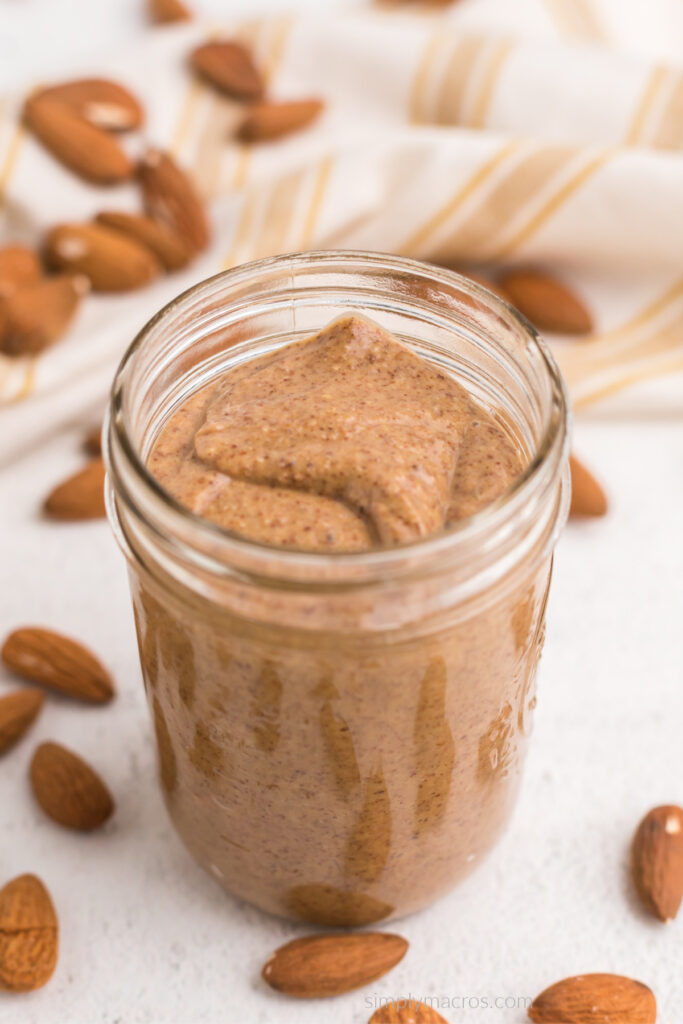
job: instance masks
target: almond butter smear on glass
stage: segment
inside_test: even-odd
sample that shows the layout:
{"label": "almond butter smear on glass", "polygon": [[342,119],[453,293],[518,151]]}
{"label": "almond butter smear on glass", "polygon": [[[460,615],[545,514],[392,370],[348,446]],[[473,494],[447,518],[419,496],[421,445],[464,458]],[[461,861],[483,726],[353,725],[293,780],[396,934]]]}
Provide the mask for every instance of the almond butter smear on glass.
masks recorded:
{"label": "almond butter smear on glass", "polygon": [[467,875],[495,843],[514,807],[532,714],[554,543],[567,511],[566,403],[557,368],[527,323],[495,296],[447,271],[382,254],[313,253],[249,264],[197,286],[163,311],[132,345],[115,382],[107,449],[111,519],[128,561],[142,668],[154,727],[162,792],[175,828],[196,859],[228,891],[278,915],[335,926],[364,925],[422,908]]}

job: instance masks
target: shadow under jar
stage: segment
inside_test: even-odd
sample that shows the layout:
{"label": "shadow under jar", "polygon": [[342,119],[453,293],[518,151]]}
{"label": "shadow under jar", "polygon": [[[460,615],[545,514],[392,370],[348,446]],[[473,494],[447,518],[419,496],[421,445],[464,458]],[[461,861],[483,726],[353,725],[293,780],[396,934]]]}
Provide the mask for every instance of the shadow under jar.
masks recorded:
{"label": "shadow under jar", "polygon": [[[144,680],[155,729],[161,785],[172,822],[194,857],[230,892],[276,914],[322,924],[363,925],[424,907],[468,874],[497,840],[514,806],[533,705],[554,545],[567,513],[567,400],[557,367],[529,324],[495,295],[458,275],[409,260],[365,253],[330,252],[278,257],[221,274],[180,296],[145,327],[125,356],[114,383],[106,443],[109,516],[128,563]],[[145,466],[162,427],[183,402],[237,365],[307,337],[349,312],[364,314],[456,380],[509,431],[527,467],[508,489],[486,509],[440,533],[402,546],[350,553],[313,553],[259,544],[223,530],[181,506],[161,488]]]}

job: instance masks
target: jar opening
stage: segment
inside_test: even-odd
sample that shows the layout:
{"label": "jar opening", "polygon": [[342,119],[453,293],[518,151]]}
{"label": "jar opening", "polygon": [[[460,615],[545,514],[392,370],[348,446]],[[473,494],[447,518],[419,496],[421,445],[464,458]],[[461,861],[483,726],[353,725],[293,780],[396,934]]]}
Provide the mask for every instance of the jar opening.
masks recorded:
{"label": "jar opening", "polygon": [[[237,574],[290,586],[355,585],[447,569],[476,587],[510,569],[525,552],[538,549],[539,556],[551,548],[566,514],[567,488],[561,484],[567,451],[568,402],[558,366],[532,326],[502,299],[462,275],[414,260],[379,254],[333,251],[282,256],[238,267],[195,286],[165,307],[146,325],[126,352],[113,383],[105,446],[109,483],[109,512],[119,539],[127,552],[152,545],[173,563],[220,577]],[[484,509],[438,533],[400,545],[357,552],[311,552],[254,541],[219,527],[178,503],[153,477],[146,464],[151,444],[170,411],[197,389],[237,363],[317,332],[337,315],[354,311],[369,317],[425,357],[458,378],[479,402],[500,413],[527,455],[527,466],[504,493]]]}

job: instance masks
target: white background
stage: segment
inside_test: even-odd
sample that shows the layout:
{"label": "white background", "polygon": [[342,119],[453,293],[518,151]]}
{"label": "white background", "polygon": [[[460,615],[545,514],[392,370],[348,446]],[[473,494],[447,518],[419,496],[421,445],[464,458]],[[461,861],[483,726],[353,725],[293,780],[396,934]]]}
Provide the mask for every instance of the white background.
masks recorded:
{"label": "white background", "polygon": [[[630,835],[644,812],[655,803],[683,802],[683,379],[678,377],[611,400],[579,418],[574,446],[596,469],[608,488],[612,505],[608,519],[568,527],[558,549],[534,737],[521,801],[507,837],[471,880],[435,907],[394,926],[412,943],[406,959],[386,978],[364,990],[327,1003],[297,1003],[271,993],[259,980],[260,966],[274,947],[302,930],[243,906],[226,895],[192,863],[169,826],[155,782],[151,739],[143,697],[123,562],[104,522],[62,526],[40,522],[39,505],[49,487],[82,464],[78,428],[0,474],[0,634],[25,623],[50,625],[87,641],[111,667],[119,687],[118,701],[104,710],[50,700],[31,736],[3,760],[0,772],[0,882],[31,870],[45,878],[58,908],[62,953],[49,987],[25,997],[0,996],[1,1024],[311,1024],[367,1021],[373,997],[411,994],[475,1000],[467,1009],[443,1009],[450,1024],[522,1024],[525,1009],[476,1007],[476,999],[531,996],[562,976],[597,970],[630,974],[650,984],[659,996],[661,1023],[679,1024],[683,1016],[683,920],[665,927],[645,917],[633,899],[628,873]],[[138,0],[0,0],[0,87],[15,86],[21,76],[41,77],[95,48],[121,42],[144,28]],[[29,793],[27,767],[34,744],[50,737],[73,746],[97,766],[117,796],[117,814],[100,834],[82,837],[57,828],[36,808]],[[202,0],[205,13],[226,13],[229,3]],[[10,675],[0,668],[0,693],[9,689]]]}

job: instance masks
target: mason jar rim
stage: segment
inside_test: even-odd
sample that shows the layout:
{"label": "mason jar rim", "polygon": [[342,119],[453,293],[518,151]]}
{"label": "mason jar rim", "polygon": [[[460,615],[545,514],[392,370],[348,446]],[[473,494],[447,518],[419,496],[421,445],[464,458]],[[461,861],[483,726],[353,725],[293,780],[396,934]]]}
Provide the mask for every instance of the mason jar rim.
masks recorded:
{"label": "mason jar rim", "polygon": [[[190,287],[159,310],[140,330],[124,354],[114,377],[103,433],[108,484],[106,494],[108,514],[120,545],[129,551],[129,540],[122,528],[117,502],[122,497],[146,518],[156,523],[158,535],[184,559],[198,558],[203,569],[219,576],[229,572],[256,579],[261,578],[326,585],[385,579],[445,560],[464,562],[489,538],[511,521],[545,479],[549,491],[567,452],[570,411],[565,384],[554,357],[531,323],[505,300],[466,276],[430,263],[390,254],[341,249],[281,255],[247,263],[219,273]],[[131,438],[124,410],[125,389],[137,356],[157,326],[221,284],[238,284],[279,269],[331,265],[341,262],[428,278],[430,283],[454,286],[467,297],[484,305],[507,325],[519,328],[538,350],[550,382],[552,398],[540,438],[528,465],[498,498],[478,512],[437,533],[389,547],[358,551],[318,552],[255,541],[209,521],[179,503],[151,474]],[[555,502],[554,525],[544,546],[551,549],[567,514],[569,491],[566,470]]]}

